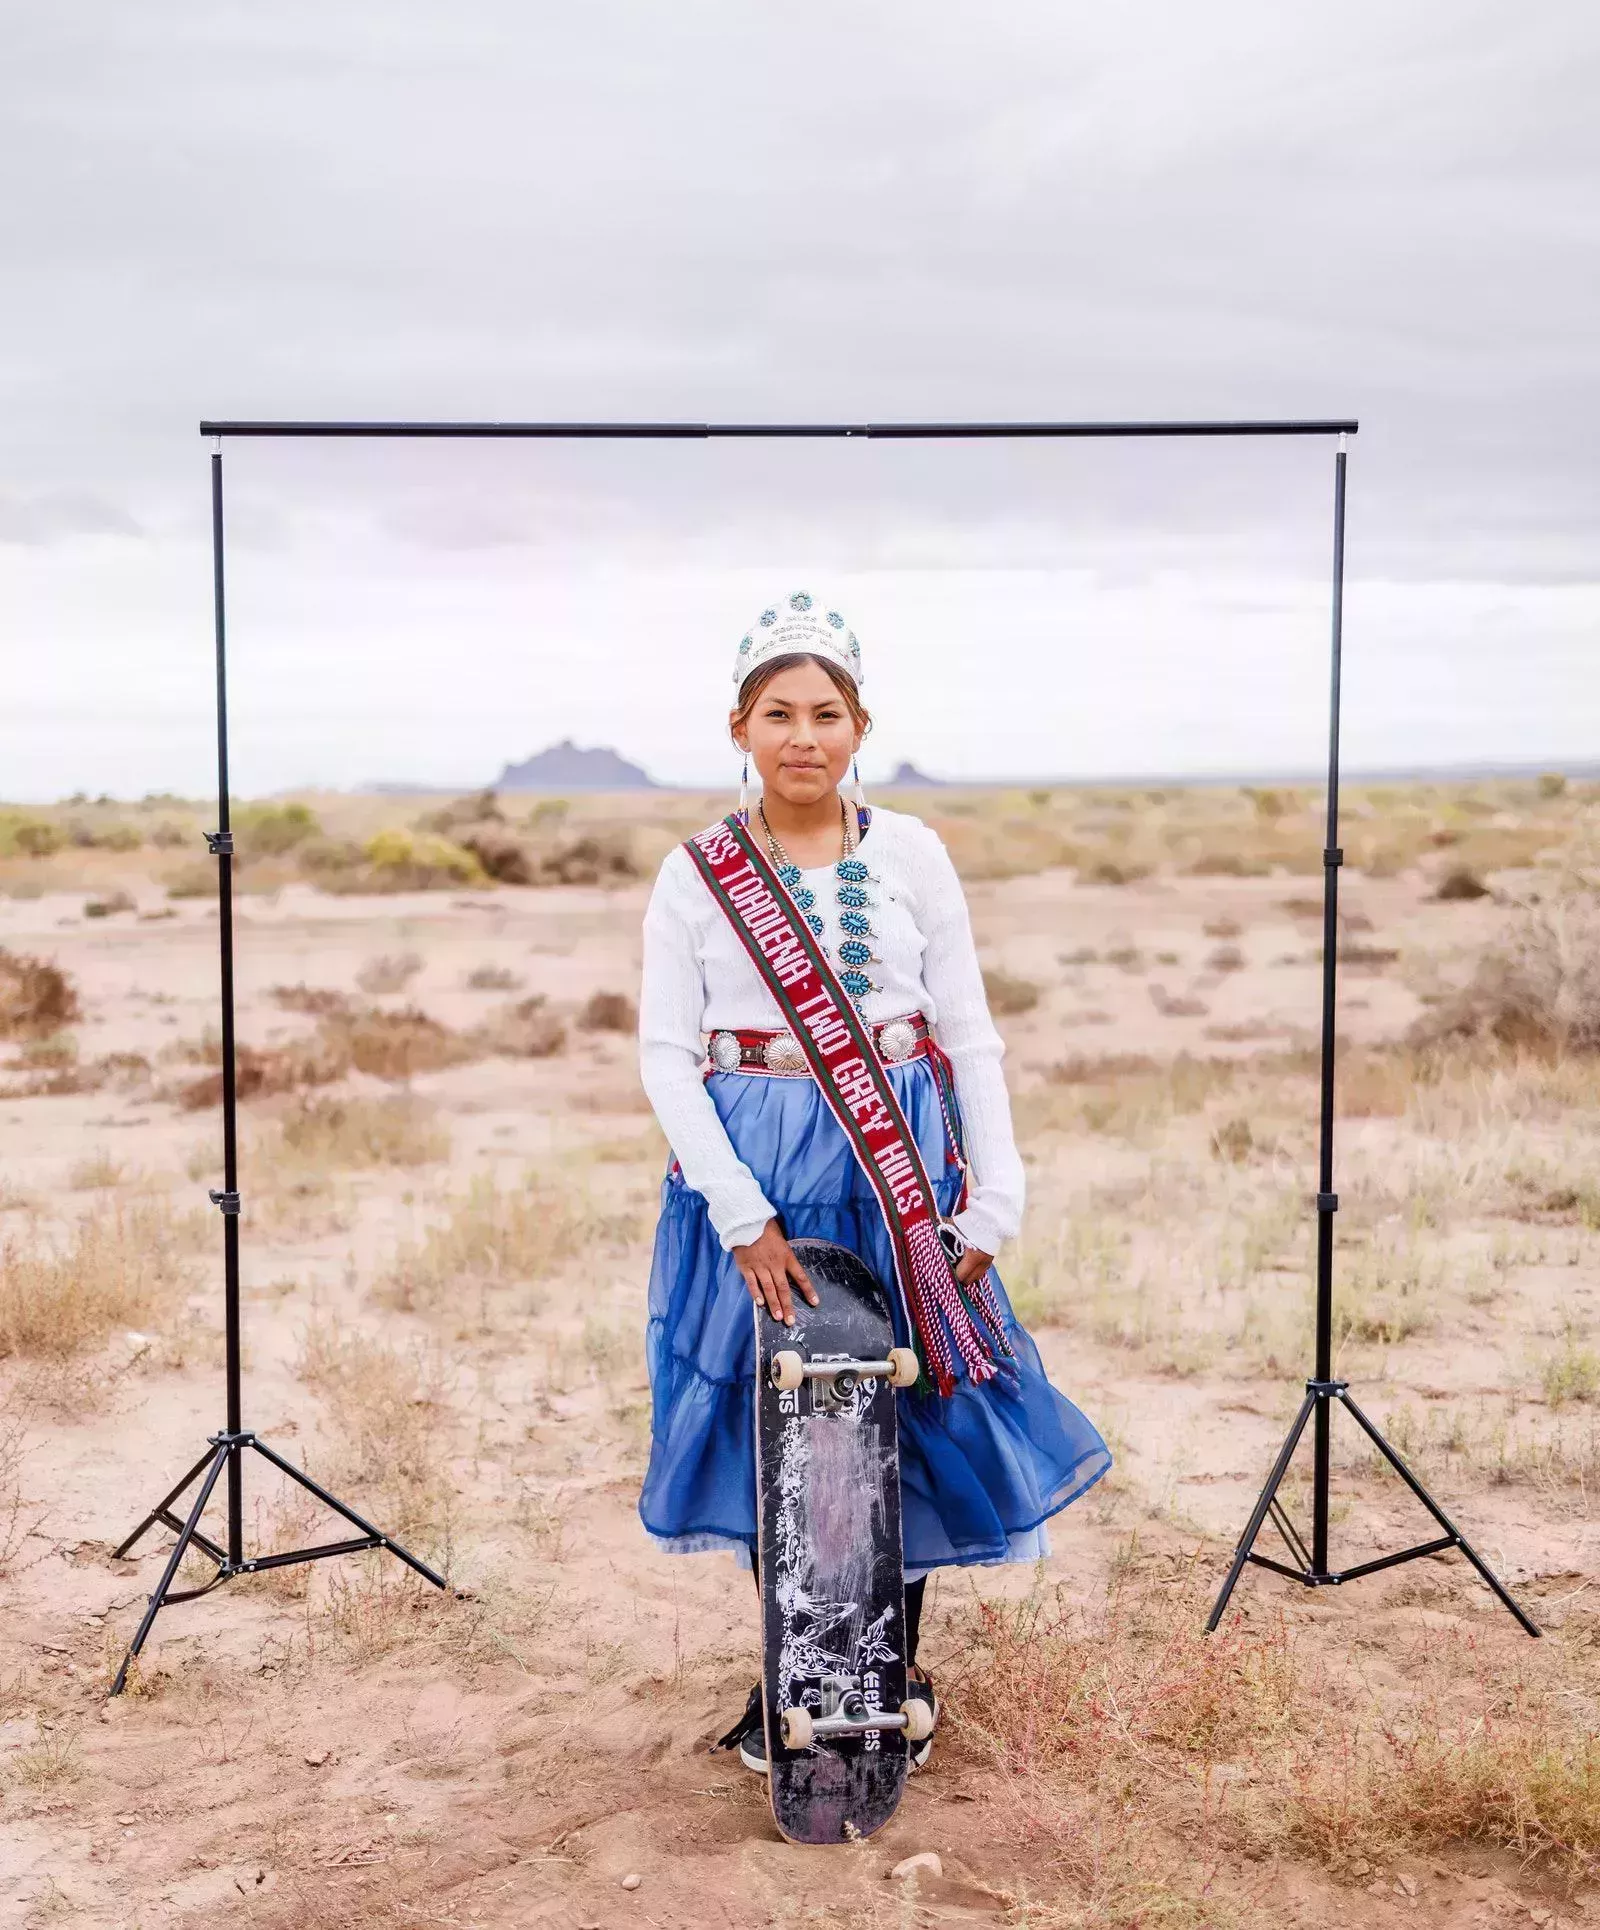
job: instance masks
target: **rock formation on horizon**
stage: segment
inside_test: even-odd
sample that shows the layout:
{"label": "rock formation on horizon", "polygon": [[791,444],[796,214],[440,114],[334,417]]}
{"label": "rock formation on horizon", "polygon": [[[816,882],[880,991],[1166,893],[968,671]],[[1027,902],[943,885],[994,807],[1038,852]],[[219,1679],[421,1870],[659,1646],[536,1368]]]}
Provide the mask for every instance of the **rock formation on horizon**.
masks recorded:
{"label": "rock formation on horizon", "polygon": [[945,781],[925,774],[908,761],[902,761],[887,781],[887,788],[939,788],[944,786]]}
{"label": "rock formation on horizon", "polygon": [[592,791],[608,792],[659,788],[643,769],[608,747],[579,748],[568,738],[518,763],[507,764],[492,788],[506,792],[548,791],[553,792]]}

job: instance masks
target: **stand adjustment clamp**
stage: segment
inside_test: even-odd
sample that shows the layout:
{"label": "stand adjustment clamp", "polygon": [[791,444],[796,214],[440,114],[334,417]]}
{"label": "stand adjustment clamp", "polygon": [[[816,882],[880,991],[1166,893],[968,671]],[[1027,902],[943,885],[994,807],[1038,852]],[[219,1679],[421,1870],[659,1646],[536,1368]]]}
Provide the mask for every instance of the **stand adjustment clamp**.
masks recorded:
{"label": "stand adjustment clamp", "polygon": [[1323,859],[1324,867],[1341,867],[1345,859],[1342,848],[1336,847],[1324,848]]}
{"label": "stand adjustment clamp", "polygon": [[1320,1192],[1316,1196],[1316,1210],[1320,1213],[1331,1213],[1338,1211],[1339,1201],[1338,1193],[1332,1192],[1324,1193]]}
{"label": "stand adjustment clamp", "polygon": [[234,851],[233,834],[229,831],[208,831],[204,833],[210,855],[232,855]]}
{"label": "stand adjustment clamp", "polygon": [[1348,1382],[1343,1380],[1334,1380],[1322,1381],[1309,1378],[1305,1384],[1308,1395],[1323,1398],[1331,1398],[1343,1395],[1348,1387]]}
{"label": "stand adjustment clamp", "polygon": [[241,1209],[241,1196],[239,1192],[210,1189],[208,1193],[209,1200],[225,1214],[239,1215]]}

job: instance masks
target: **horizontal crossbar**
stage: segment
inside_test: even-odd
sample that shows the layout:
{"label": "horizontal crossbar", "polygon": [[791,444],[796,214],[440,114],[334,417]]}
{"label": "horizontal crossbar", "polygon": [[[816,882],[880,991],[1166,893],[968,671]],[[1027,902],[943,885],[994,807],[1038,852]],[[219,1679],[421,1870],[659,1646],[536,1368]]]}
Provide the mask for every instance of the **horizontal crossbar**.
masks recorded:
{"label": "horizontal crossbar", "polygon": [[1332,1571],[1319,1575],[1308,1567],[1295,1569],[1253,1550],[1245,1558],[1251,1563],[1309,1587],[1336,1586],[1412,1560],[1440,1553],[1461,1546],[1459,1536],[1449,1535],[1339,1571]]}
{"label": "horizontal crossbar", "polygon": [[[197,1529],[190,1537],[191,1543],[198,1547],[221,1565],[226,1565],[228,1558],[225,1550]],[[158,1510],[152,1518],[175,1533],[182,1533],[184,1522],[168,1509]]]}
{"label": "horizontal crossbar", "polygon": [[257,1556],[241,1562],[231,1572],[238,1574],[246,1574],[289,1565],[389,1546],[383,1536],[369,1535],[294,1551]]}
{"label": "horizontal crossbar", "polygon": [[654,440],[856,438],[907,440],[964,440],[1030,438],[1154,438],[1354,435],[1360,425],[1353,419],[1243,420],[1081,422],[1077,421],[818,423],[744,423],[457,421],[331,421],[203,420],[199,433],[213,437]]}

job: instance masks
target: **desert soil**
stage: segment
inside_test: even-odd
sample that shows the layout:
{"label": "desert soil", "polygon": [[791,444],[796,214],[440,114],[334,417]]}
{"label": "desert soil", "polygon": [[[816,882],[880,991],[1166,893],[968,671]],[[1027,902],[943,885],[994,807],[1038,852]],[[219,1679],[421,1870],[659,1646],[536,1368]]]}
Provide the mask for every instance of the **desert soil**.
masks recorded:
{"label": "desert soil", "polygon": [[[85,922],[82,893],[0,900],[0,947],[57,959],[81,991],[80,1054],[141,1053],[158,1068],[153,1085],[0,1100],[0,1236],[20,1245],[159,1204],[191,1251],[174,1313],[69,1361],[0,1361],[10,1411],[27,1421],[18,1496],[28,1532],[0,1585],[0,1922],[28,1925],[748,1925],[816,1923],[1580,1924],[1600,1919],[1584,1888],[1501,1847],[1473,1842],[1342,1864],[1287,1841],[1198,1843],[1157,1812],[1149,1828],[1171,1885],[1097,1892],[1082,1855],[1000,1780],[959,1717],[976,1602],[1059,1596],[1091,1616],[1118,1578],[1183,1576],[1201,1614],[1300,1394],[1311,1289],[1319,933],[1301,878],[1155,878],[1115,887],[1052,871],[971,888],[982,955],[1044,995],[1001,1025],[1034,1192],[1024,1247],[1003,1259],[1051,1373],[1112,1439],[1115,1473],[1058,1520],[1044,1569],[946,1571],[931,1592],[925,1651],[951,1716],[895,1821],[877,1840],[816,1853],[779,1839],[758,1782],[706,1744],[741,1708],[755,1668],[754,1591],[728,1558],[667,1559],[650,1546],[634,1512],[649,1432],[641,1336],[652,1205],[665,1150],[638,1087],[630,1035],[575,1027],[553,1057],[483,1057],[410,1079],[416,1108],[448,1137],[443,1158],[319,1171],[281,1156],[278,1098],[244,1105],[241,1220],[246,1424],[450,1570],[451,1595],[411,1585],[399,1563],[364,1556],[240,1580],[161,1615],[128,1695],[105,1692],[171,1541],[159,1528],[125,1561],[111,1551],[223,1425],[221,1224],[204,1197],[220,1180],[219,1115],[158,1096],[182,1069],[162,1055],[216,1023],[216,906],[197,901]],[[1445,1434],[1591,1428],[1587,1405],[1547,1406],[1547,1361],[1588,1334],[1600,1281],[1600,1239],[1582,1222],[1535,1223],[1457,1185],[1444,1225],[1383,1202],[1397,1164],[1477,1158],[1496,1133],[1555,1163],[1591,1158],[1592,1118],[1420,1129],[1407,1111],[1378,1106],[1340,1122],[1341,1275],[1368,1304],[1416,1290],[1427,1316],[1347,1335],[1339,1362],[1376,1418],[1394,1419],[1467,1534],[1552,1635],[1594,1603],[1600,1569],[1582,1484],[1498,1478],[1484,1453],[1445,1451]],[[595,989],[635,990],[643,886],[327,899],[298,884],[238,906],[240,1037],[266,1047],[311,1028],[268,994],[296,983],[350,992],[374,957],[414,952],[421,969],[377,1006],[415,1005],[465,1031],[513,993],[468,985],[487,966],[571,1017]],[[1384,1687],[1442,1630],[1516,1670],[1525,1640],[1456,1558],[1427,1561],[1316,1596],[1249,1571],[1235,1600],[1246,1628],[1287,1620],[1299,1649]],[[1342,979],[1340,1023],[1353,1041],[1395,1041],[1420,1010],[1414,961],[1469,961],[1503,915],[1493,902],[1440,904],[1414,875],[1346,881],[1367,959]],[[504,1201],[544,1186],[554,1259],[537,1281],[474,1270],[433,1294],[395,1290],[396,1259],[491,1181]],[[1432,1532],[1408,1494],[1348,1442],[1340,1447],[1334,1557],[1347,1565]],[[341,1532],[252,1463],[246,1509],[257,1549]],[[1164,1094],[1149,1118],[1106,1118],[1078,1104],[1082,1080],[1115,1054]],[[1176,1108],[1161,1079],[1182,1054],[1243,1063],[1243,1083]],[[929,1849],[944,1874],[890,1879],[897,1861]],[[356,1073],[337,1092],[388,1097],[394,1085]]]}

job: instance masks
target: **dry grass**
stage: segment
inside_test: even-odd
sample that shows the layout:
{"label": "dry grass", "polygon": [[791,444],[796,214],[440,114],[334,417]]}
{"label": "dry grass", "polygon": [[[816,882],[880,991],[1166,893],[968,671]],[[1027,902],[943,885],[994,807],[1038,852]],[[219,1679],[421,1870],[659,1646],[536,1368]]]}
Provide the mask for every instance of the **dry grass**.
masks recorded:
{"label": "dry grass", "polygon": [[1574,891],[1523,909],[1500,938],[1479,958],[1469,985],[1421,1020],[1413,1034],[1422,1043],[1448,1038],[1491,1038],[1501,1043],[1561,1054],[1600,1053],[1600,894]]}
{"label": "dry grass", "polygon": [[[496,1054],[514,1057],[545,1057],[563,1050],[567,1037],[565,1025],[541,994],[501,1008],[481,1025],[457,1031],[414,1005],[393,1009],[358,1006],[337,993],[302,987],[279,987],[275,995],[280,1003],[318,1016],[314,1032],[267,1049],[241,1044],[236,1049],[237,1090],[241,1100],[276,1096],[334,1083],[355,1072],[398,1083]],[[188,1111],[220,1105],[222,1087],[220,1040],[210,1033],[184,1055],[214,1068],[200,1077],[178,1082],[163,1094]]]}
{"label": "dry grass", "polygon": [[400,954],[380,955],[369,961],[357,974],[357,983],[362,990],[372,995],[400,993],[423,968],[424,960],[413,951]]}
{"label": "dry grass", "polygon": [[116,1329],[158,1324],[168,1318],[190,1278],[189,1259],[210,1236],[211,1227],[203,1214],[174,1215],[163,1202],[134,1202],[81,1219],[60,1246],[27,1245],[17,1236],[0,1245],[0,1358],[21,1354],[63,1361],[98,1344]]}
{"label": "dry grass", "polygon": [[1165,1570],[1137,1584],[1125,1574],[1105,1603],[1080,1613],[1058,1592],[1006,1606],[979,1601],[957,1619],[954,1632],[963,1649],[940,1675],[954,1747],[981,1766],[990,1790],[995,1832],[1044,1856],[1052,1871],[1053,1911],[1038,1921],[1089,1926],[1208,1925],[1232,1920],[1227,1901],[1212,1895],[1220,1856],[1233,1846],[1221,1769],[1271,1757],[1288,1737],[1306,1689],[1301,1655],[1284,1623],[1205,1638],[1200,1588],[1192,1572]]}
{"label": "dry grass", "polygon": [[1417,1660],[1422,1692],[1329,1735],[1303,1739],[1288,1760],[1280,1811],[1284,1832],[1293,1844],[1333,1863],[1354,1857],[1389,1857],[1406,1850],[1438,1850],[1461,1844],[1502,1846],[1527,1863],[1543,1863],[1569,1879],[1592,1879],[1600,1843],[1600,1740],[1588,1684],[1574,1693],[1544,1671],[1514,1661],[1497,1665],[1474,1635],[1450,1632],[1423,1639]]}
{"label": "dry grass", "polygon": [[381,1303],[407,1311],[460,1311],[462,1289],[530,1285],[548,1278],[570,1260],[607,1237],[629,1237],[637,1228],[600,1211],[576,1174],[543,1169],[529,1172],[519,1186],[503,1190],[489,1175],[475,1179],[467,1192],[448,1201],[442,1218],[417,1239],[404,1242],[374,1290]]}
{"label": "dry grass", "polygon": [[590,1031],[608,1031],[627,1034],[636,1030],[638,1022],[638,1010],[633,1000],[623,993],[601,990],[593,993],[582,1008],[578,1020],[579,1028]]}
{"label": "dry grass", "polygon": [[469,989],[508,992],[520,990],[525,981],[520,975],[504,966],[481,965],[472,969],[466,976],[465,983]]}
{"label": "dry grass", "polygon": [[[290,1093],[305,1087],[332,1083],[345,1076],[352,1065],[337,1033],[320,1028],[316,1033],[272,1048],[259,1048],[237,1041],[235,1051],[236,1092],[240,1100]],[[198,1077],[181,1080],[163,1087],[158,1095],[188,1111],[202,1110],[221,1104],[223,1084],[221,1040],[215,1032],[208,1032],[199,1042],[176,1049],[177,1056],[212,1068]]]}
{"label": "dry grass", "polygon": [[128,1091],[140,1090],[149,1083],[150,1063],[141,1053],[115,1052],[87,1061],[80,1059],[76,1040],[70,1035],[49,1035],[24,1044],[15,1063],[22,1076],[0,1085],[0,1097],[8,1099],[88,1093],[112,1086]]}
{"label": "dry grass", "polygon": [[68,1186],[73,1190],[85,1191],[113,1188],[124,1182],[128,1171],[121,1163],[116,1161],[102,1148],[75,1163],[68,1173]]}
{"label": "dry grass", "polygon": [[983,983],[991,1013],[998,1017],[1017,1016],[1032,1010],[1038,1005],[1041,995],[1040,987],[1032,981],[997,967],[983,970]]}
{"label": "dry grass", "polygon": [[1389,1687],[1375,1688],[1279,1618],[1228,1621],[1214,1638],[1202,1632],[1212,1573],[1131,1551],[1103,1603],[1077,1609],[1060,1591],[1004,1606],[979,1600],[955,1619],[958,1654],[941,1672],[956,1747],[981,1763],[995,1795],[996,1823],[1013,1841],[1046,1848],[1072,1895],[1058,1899],[1053,1922],[1127,1925],[1225,1922],[1246,1900],[1217,1880],[1224,1866],[1292,1846],[1352,1881],[1370,1876],[1372,1863],[1464,1845],[1501,1847],[1571,1883],[1593,1876],[1600,1837],[1600,1738],[1595,1729],[1592,1680],[1575,1684],[1557,1644],[1538,1658],[1455,1631],[1422,1631]]}
{"label": "dry grass", "polygon": [[294,985],[280,985],[270,988],[268,996],[282,1009],[315,1017],[347,1013],[353,1008],[353,1002],[349,994],[332,988],[313,987],[301,983]]}
{"label": "dry grass", "polygon": [[23,1485],[23,1470],[27,1457],[32,1416],[26,1388],[8,1387],[4,1405],[0,1407],[0,1578],[13,1569],[29,1536],[37,1529],[43,1516],[30,1502]]}
{"label": "dry grass", "polygon": [[326,1402],[335,1440],[332,1467],[325,1469],[334,1492],[361,1496],[360,1509],[420,1553],[442,1554],[449,1548],[454,1494],[449,1472],[448,1442],[453,1428],[453,1370],[437,1349],[422,1344],[402,1349],[324,1318],[311,1324],[303,1339],[297,1372]]}
{"label": "dry grass", "polygon": [[378,1099],[325,1096],[300,1098],[279,1121],[276,1142],[267,1148],[267,1162],[280,1171],[320,1171],[330,1168],[416,1167],[449,1159],[451,1138],[427,1104],[407,1095]]}
{"label": "dry grass", "polygon": [[567,1043],[566,1026],[541,993],[502,1008],[484,1023],[476,1035],[484,1050],[519,1058],[540,1058],[552,1056],[562,1051]]}
{"label": "dry grass", "polygon": [[38,1039],[56,1033],[82,1016],[78,995],[67,974],[49,960],[0,949],[0,1039]]}

